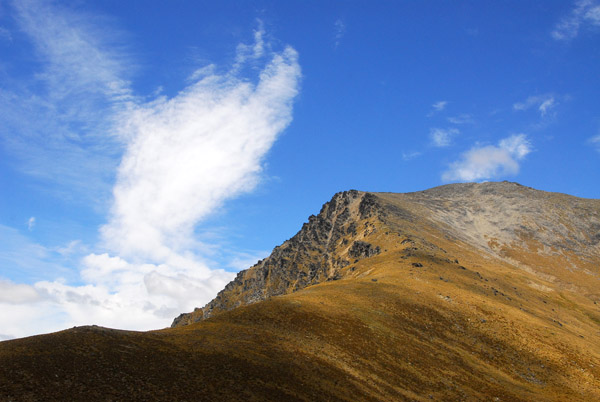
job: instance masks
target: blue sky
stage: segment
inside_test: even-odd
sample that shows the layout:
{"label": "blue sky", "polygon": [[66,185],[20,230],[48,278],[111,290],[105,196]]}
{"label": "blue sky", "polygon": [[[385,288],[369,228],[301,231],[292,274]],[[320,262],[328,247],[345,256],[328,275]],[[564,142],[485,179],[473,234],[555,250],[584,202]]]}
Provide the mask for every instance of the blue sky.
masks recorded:
{"label": "blue sky", "polygon": [[338,190],[412,192],[451,182],[509,180],[544,190],[599,199],[600,167],[600,2],[591,0],[510,2],[222,1],[0,1],[0,323],[0,340],[90,323],[133,330],[166,327],[177,314],[208,302],[240,269],[247,268],[293,234]]}

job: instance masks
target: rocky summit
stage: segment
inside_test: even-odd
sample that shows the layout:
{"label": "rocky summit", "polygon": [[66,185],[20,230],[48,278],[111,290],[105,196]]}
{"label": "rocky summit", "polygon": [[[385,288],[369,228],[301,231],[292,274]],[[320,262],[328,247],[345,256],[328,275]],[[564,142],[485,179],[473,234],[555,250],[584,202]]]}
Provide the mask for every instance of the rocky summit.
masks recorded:
{"label": "rocky summit", "polygon": [[515,183],[452,184],[419,192],[402,194],[349,191],[338,193],[290,239],[274,249],[271,255],[238,275],[207,305],[176,317],[171,328],[147,332],[121,331],[97,327],[80,327],[61,332],[0,343],[0,400],[28,401],[41,400],[313,401],[320,400],[343,401],[600,401],[600,201],[535,190]]}

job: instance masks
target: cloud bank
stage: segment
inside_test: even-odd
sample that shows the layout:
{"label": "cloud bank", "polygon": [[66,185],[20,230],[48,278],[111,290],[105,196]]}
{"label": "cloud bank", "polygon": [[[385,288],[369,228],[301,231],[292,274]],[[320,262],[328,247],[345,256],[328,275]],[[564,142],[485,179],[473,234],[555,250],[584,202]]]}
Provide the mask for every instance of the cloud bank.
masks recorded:
{"label": "cloud bank", "polygon": [[442,175],[443,182],[460,181],[474,181],[491,179],[509,175],[514,175],[518,173],[520,168],[519,162],[525,158],[525,156],[531,152],[531,145],[525,134],[518,134],[502,139],[497,146],[476,146],[462,154],[459,160],[451,164],[448,169]]}

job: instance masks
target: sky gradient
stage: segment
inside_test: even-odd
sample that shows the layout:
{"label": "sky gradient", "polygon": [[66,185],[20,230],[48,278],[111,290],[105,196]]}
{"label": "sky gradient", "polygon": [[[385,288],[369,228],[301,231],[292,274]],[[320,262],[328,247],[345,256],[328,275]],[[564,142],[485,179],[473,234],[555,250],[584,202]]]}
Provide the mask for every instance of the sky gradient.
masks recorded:
{"label": "sky gradient", "polygon": [[291,236],[338,190],[410,192],[453,182],[509,180],[539,189],[590,198],[600,198],[600,1],[415,2],[311,1],[195,1],[159,2],[0,0],[0,304],[1,340],[89,324],[144,330],[168,326],[176,315],[207,303],[239,270],[247,268]]}

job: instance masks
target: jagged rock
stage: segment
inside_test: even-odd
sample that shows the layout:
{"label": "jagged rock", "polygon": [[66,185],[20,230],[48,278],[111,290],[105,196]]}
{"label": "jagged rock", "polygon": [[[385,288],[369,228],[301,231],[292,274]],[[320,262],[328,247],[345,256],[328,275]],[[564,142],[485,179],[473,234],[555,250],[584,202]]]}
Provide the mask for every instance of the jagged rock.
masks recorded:
{"label": "jagged rock", "polygon": [[351,257],[358,258],[366,258],[380,253],[380,247],[378,246],[374,247],[369,243],[362,241],[355,241],[352,246],[348,253]]}
{"label": "jagged rock", "polygon": [[359,225],[370,227],[365,220],[374,217],[378,208],[377,198],[371,194],[351,190],[335,194],[331,201],[324,204],[318,215],[311,215],[298,233],[293,237],[274,249],[270,256],[260,261],[248,270],[241,271],[215,298],[205,306],[190,313],[180,315],[173,322],[172,327],[187,325],[207,318],[218,312],[230,310],[240,305],[251,304],[275,296],[290,293],[318,283],[343,278],[339,270],[351,264],[345,256],[355,259],[367,257],[380,253],[380,247],[363,241],[354,241],[349,251],[347,246],[356,236]]}

